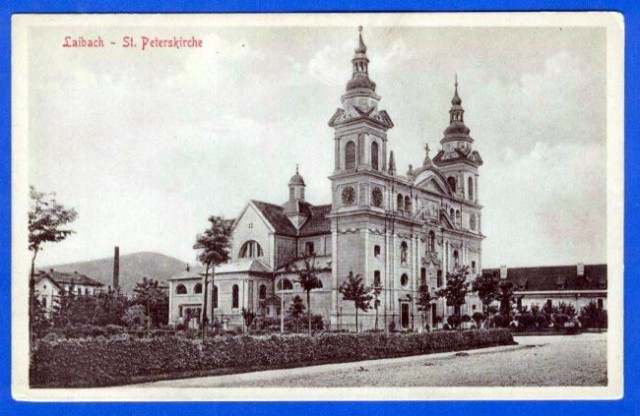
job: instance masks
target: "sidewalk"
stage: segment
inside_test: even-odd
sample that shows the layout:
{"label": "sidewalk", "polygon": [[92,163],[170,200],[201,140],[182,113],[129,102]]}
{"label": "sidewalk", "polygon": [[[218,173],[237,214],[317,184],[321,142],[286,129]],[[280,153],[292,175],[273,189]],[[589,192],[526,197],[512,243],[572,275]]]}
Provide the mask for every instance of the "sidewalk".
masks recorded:
{"label": "sidewalk", "polygon": [[391,365],[405,365],[415,363],[422,363],[430,361],[451,359],[462,353],[472,356],[517,350],[527,348],[526,344],[501,346],[470,350],[403,357],[342,363],[328,364],[287,369],[271,370],[227,375],[168,380],[130,385],[131,388],[140,387],[196,387],[205,384],[209,387],[223,387],[233,383],[252,382],[282,378],[306,376],[312,377],[316,375],[331,372],[338,370],[342,371],[368,369]]}

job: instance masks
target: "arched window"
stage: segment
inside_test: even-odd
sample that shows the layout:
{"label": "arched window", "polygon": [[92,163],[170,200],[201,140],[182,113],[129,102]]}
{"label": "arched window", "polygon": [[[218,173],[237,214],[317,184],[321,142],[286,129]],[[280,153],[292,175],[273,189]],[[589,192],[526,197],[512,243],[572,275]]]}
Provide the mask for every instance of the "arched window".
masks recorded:
{"label": "arched window", "polygon": [[212,300],[212,306],[213,308],[217,308],[218,306],[218,287],[214,285],[213,287]]}
{"label": "arched window", "polygon": [[474,261],[472,261],[471,266],[471,270],[473,275],[477,274],[476,273],[476,262]]}
{"label": "arched window", "polygon": [[187,290],[185,285],[181,284],[179,284],[176,288],[176,294],[180,295],[187,294]]}
{"label": "arched window", "polygon": [[450,209],[449,215],[452,222],[455,221],[455,213],[454,209]]}
{"label": "arched window", "polygon": [[457,210],[456,213],[456,223],[459,227],[461,224],[461,214],[460,210]]}
{"label": "arched window", "polygon": [[426,268],[421,268],[421,285],[426,286],[427,284],[427,272]]}
{"label": "arched window", "polygon": [[277,284],[277,289],[281,291],[284,290],[293,290],[293,286],[292,282],[288,279],[286,278],[282,278],[284,279],[279,280]]}
{"label": "arched window", "polygon": [[375,270],[377,271],[374,271],[374,285],[376,286],[380,286],[381,284],[381,273],[379,270]]}
{"label": "arched window", "polygon": [[378,258],[379,257],[381,253],[381,249],[379,245],[375,245],[374,248],[374,257]]}
{"label": "arched window", "polygon": [[450,187],[453,192],[456,192],[456,179],[452,176],[451,176],[447,178],[447,181]]}
{"label": "arched window", "polygon": [[197,294],[201,294],[202,292],[202,287],[203,287],[201,283],[197,283],[194,287],[194,293]]}
{"label": "arched window", "polygon": [[406,212],[411,213],[412,211],[412,202],[410,197],[408,196],[406,196],[404,201],[405,209]]}
{"label": "arched window", "polygon": [[371,165],[373,169],[378,170],[379,168],[379,148],[377,142],[373,141],[371,145]]}
{"label": "arched window", "polygon": [[409,279],[407,274],[402,274],[401,279],[401,284],[403,288],[405,288],[407,287],[409,283]]}
{"label": "arched window", "polygon": [[260,245],[256,241],[252,240],[244,243],[241,248],[239,254],[239,258],[245,258],[262,257],[264,254],[262,249]]}
{"label": "arched window", "polygon": [[470,219],[470,228],[471,230],[475,230],[476,228],[476,216],[475,214],[471,214]]}
{"label": "arched window", "polygon": [[435,233],[432,231],[430,231],[428,235],[427,244],[427,251],[431,253],[434,252],[435,252]]}
{"label": "arched window", "polygon": [[355,168],[356,154],[356,146],[354,142],[353,141],[349,141],[346,145],[345,150],[345,168],[348,169],[353,169]]}
{"label": "arched window", "polygon": [[404,199],[402,195],[398,193],[397,198],[397,210],[400,211],[404,211]]}
{"label": "arched window", "polygon": [[267,295],[267,288],[265,285],[261,285],[259,289],[259,298],[262,300],[266,299]]}
{"label": "arched window", "polygon": [[474,199],[473,180],[470,176],[468,179],[468,197],[471,201],[472,200]]}
{"label": "arched window", "polygon": [[454,266],[455,267],[457,268],[459,265],[459,254],[457,250],[454,250],[453,254]]}
{"label": "arched window", "polygon": [[239,289],[238,285],[233,285],[232,290],[232,308],[238,308],[239,306]]}

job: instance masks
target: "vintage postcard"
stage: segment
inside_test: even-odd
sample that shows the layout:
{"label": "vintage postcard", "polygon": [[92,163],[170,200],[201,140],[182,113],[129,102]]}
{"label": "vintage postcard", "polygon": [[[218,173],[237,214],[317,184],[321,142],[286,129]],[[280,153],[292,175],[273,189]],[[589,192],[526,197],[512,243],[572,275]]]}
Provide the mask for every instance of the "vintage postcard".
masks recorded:
{"label": "vintage postcard", "polygon": [[35,401],[260,400],[616,399],[623,396],[623,115],[624,21],[616,13],[533,13],[409,14],[169,15],[15,15],[12,23],[13,167],[12,374],[14,398]]}

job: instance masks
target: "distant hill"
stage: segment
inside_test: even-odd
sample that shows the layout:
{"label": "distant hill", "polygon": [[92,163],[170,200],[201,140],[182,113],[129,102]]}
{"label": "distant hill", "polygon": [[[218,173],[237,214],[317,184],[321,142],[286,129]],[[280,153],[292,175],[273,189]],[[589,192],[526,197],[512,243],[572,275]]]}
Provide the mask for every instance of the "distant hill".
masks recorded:
{"label": "distant hill", "polygon": [[[131,293],[137,282],[141,281],[143,277],[147,277],[167,284],[167,279],[184,272],[186,266],[185,262],[175,258],[158,253],[148,252],[141,252],[120,256],[120,285],[124,293]],[[113,274],[113,258],[103,258],[103,259],[49,266],[38,268],[44,270],[48,270],[52,268],[57,271],[72,273],[76,271],[79,273],[84,274],[102,283],[106,286],[112,286]]]}

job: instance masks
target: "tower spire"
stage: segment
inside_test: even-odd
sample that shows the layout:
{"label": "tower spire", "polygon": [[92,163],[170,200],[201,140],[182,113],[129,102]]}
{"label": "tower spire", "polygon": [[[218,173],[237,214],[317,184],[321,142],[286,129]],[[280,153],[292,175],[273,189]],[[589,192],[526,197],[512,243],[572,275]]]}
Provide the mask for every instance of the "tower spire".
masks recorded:
{"label": "tower spire", "polygon": [[364,42],[362,32],[363,28],[360,26],[358,27],[359,37],[358,45],[354,52],[355,52],[352,62],[352,79],[347,84],[347,91],[355,89],[365,89],[374,92],[377,85],[369,79],[368,72],[368,68],[369,60],[366,53],[367,52],[367,48]]}

